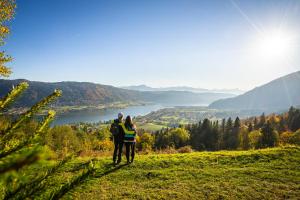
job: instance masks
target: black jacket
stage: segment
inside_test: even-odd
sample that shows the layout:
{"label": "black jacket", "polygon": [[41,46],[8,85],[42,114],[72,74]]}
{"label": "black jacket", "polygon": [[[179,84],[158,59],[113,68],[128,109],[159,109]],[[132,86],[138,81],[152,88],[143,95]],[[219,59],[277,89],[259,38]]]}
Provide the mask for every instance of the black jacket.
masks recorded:
{"label": "black jacket", "polygon": [[[121,125],[118,125],[119,131],[118,135],[114,136],[114,140],[116,141],[121,142],[124,140],[125,133]],[[116,119],[115,118],[114,123],[120,124],[118,123],[123,123],[118,119]]]}

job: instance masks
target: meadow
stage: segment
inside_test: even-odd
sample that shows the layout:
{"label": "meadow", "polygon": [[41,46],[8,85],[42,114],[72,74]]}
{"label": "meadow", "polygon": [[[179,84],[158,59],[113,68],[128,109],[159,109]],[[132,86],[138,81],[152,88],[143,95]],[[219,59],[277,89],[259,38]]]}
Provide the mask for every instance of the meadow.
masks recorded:
{"label": "meadow", "polygon": [[[22,199],[26,197],[37,199],[158,199],[299,199],[300,193],[300,147],[291,146],[258,150],[238,151],[198,152],[178,154],[160,154],[138,155],[132,164],[126,165],[124,160],[119,166],[112,165],[110,157],[92,158],[78,158],[59,163],[48,163],[48,167],[52,169],[51,173],[45,173],[48,169],[35,171],[33,166],[26,169],[23,173],[29,173],[28,183],[23,183],[23,187],[6,197],[6,199]],[[40,182],[33,183],[40,178]]]}

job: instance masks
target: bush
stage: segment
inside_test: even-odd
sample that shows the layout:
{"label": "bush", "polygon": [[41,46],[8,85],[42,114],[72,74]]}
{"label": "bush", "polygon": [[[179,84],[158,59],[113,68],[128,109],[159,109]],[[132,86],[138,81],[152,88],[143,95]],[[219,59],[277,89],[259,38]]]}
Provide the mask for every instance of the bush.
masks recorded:
{"label": "bush", "polygon": [[189,146],[186,146],[182,147],[177,150],[178,153],[189,153],[193,152],[192,147],[188,145]]}
{"label": "bush", "polygon": [[250,148],[255,149],[261,148],[262,144],[261,141],[262,133],[258,130],[254,130],[256,131],[251,131],[249,134],[249,142]]}
{"label": "bush", "polygon": [[100,130],[98,132],[97,137],[99,140],[103,140],[111,138],[112,136],[111,132],[109,131],[109,127],[107,126],[105,127],[100,127]]}
{"label": "bush", "polygon": [[178,148],[182,147],[187,144],[188,140],[189,140],[190,136],[189,132],[186,129],[182,128],[174,128],[176,129],[172,129],[169,134],[169,139],[171,143],[172,144],[176,147],[174,148]]}
{"label": "bush", "polygon": [[300,129],[299,129],[292,135],[291,142],[293,144],[300,145]]}
{"label": "bush", "polygon": [[144,133],[139,137],[137,139],[137,149],[141,151],[147,151],[152,150],[152,147],[154,143],[154,136],[153,138],[152,134],[148,133]]}
{"label": "bush", "polygon": [[69,153],[76,153],[82,150],[79,139],[75,133],[70,126],[65,125],[63,126],[56,126],[48,131],[48,132],[45,138],[45,143],[53,150],[59,153],[60,154],[65,155]]}
{"label": "bush", "polygon": [[114,149],[114,145],[113,142],[108,139],[106,139],[104,140],[95,142],[95,145],[94,150],[105,151],[112,151]]}
{"label": "bush", "polygon": [[169,146],[169,147],[162,149],[158,150],[157,153],[162,154],[174,154],[178,153],[176,149],[172,146]]}
{"label": "bush", "polygon": [[280,143],[285,145],[286,144],[291,144],[292,142],[292,138],[294,134],[295,133],[293,133],[289,131],[287,131],[283,132],[281,135],[280,133],[279,139]]}
{"label": "bush", "polygon": [[174,128],[170,129],[165,129],[158,133],[156,135],[155,147],[159,149],[162,148],[166,148],[171,146],[177,148],[183,147],[184,146],[188,144],[190,137],[189,131],[183,128]]}

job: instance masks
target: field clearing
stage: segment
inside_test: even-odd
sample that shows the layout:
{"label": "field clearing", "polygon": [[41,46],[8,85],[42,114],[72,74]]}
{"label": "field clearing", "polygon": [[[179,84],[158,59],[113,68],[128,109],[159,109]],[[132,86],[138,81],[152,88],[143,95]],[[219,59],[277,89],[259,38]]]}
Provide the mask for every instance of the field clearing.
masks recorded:
{"label": "field clearing", "polygon": [[163,129],[161,128],[166,128],[167,126],[155,124],[153,123],[141,123],[143,124],[138,124],[138,129],[142,129],[146,131],[157,131]]}

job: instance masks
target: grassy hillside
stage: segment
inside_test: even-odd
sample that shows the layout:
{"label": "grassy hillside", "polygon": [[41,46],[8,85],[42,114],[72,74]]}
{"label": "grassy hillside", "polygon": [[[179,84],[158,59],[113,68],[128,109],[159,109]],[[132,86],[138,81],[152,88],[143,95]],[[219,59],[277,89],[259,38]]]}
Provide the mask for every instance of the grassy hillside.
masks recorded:
{"label": "grassy hillside", "polygon": [[300,193],[300,147],[286,147],[280,148],[246,151],[199,152],[187,154],[163,154],[141,155],[137,156],[135,163],[128,165],[122,164],[117,167],[112,166],[110,158],[99,158],[94,161],[94,171],[89,173],[86,166],[87,166],[86,160],[76,160],[70,161],[62,165],[51,175],[45,178],[42,184],[29,187],[34,190],[33,195],[36,199],[44,199],[50,197],[68,199],[299,199]]}

